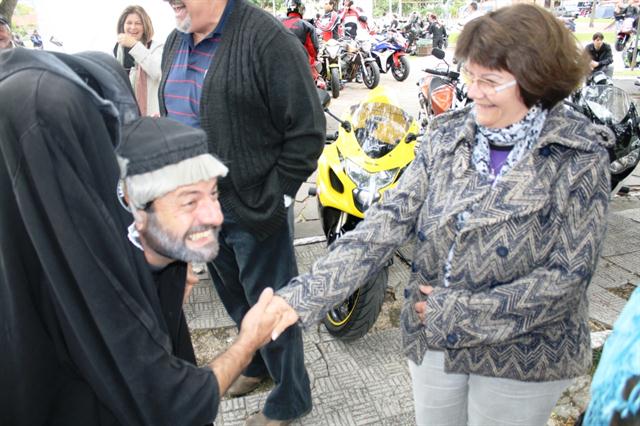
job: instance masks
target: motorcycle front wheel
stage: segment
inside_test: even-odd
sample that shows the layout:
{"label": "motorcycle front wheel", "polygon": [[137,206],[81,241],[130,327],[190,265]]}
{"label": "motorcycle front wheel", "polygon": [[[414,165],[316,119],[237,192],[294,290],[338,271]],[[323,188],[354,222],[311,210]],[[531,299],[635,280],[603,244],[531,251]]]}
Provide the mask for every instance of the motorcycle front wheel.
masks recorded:
{"label": "motorcycle front wheel", "polygon": [[380,76],[380,71],[375,62],[364,62],[364,68],[362,71],[362,75],[363,81],[365,85],[368,89],[374,89],[379,84]]}
{"label": "motorcycle front wheel", "polygon": [[332,96],[334,99],[339,97],[340,89],[340,74],[338,68],[331,68],[331,76],[330,81]]}
{"label": "motorcycle front wheel", "polygon": [[407,79],[409,75],[410,69],[408,59],[404,56],[400,56],[398,66],[392,63],[391,69],[393,77],[398,81],[403,81]]}
{"label": "motorcycle front wheel", "polygon": [[342,340],[349,341],[363,337],[372,328],[380,313],[382,306],[388,281],[388,267],[384,267],[377,275],[340,304],[335,306],[331,309],[323,320],[325,326],[331,335]]}

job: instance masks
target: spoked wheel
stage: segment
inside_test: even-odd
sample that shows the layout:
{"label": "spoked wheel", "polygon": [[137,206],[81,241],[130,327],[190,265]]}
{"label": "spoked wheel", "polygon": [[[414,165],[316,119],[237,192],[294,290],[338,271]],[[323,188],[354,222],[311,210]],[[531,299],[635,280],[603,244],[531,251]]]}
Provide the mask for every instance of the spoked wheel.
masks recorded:
{"label": "spoked wheel", "polygon": [[379,84],[380,76],[380,72],[378,67],[375,62],[365,62],[364,67],[362,71],[362,75],[363,81],[365,85],[368,89],[374,89]]}

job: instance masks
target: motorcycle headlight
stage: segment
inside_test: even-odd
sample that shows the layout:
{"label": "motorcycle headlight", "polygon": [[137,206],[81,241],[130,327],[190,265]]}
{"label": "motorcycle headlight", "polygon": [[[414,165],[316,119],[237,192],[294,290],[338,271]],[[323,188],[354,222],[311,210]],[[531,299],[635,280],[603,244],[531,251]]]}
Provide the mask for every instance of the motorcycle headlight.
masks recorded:
{"label": "motorcycle headlight", "polygon": [[362,50],[366,52],[372,51],[371,50],[372,45],[370,41],[364,41],[366,42],[362,42]]}
{"label": "motorcycle headlight", "polygon": [[397,174],[399,169],[386,170],[375,173],[371,173],[365,170],[352,161],[347,159],[345,162],[345,170],[348,177],[360,188],[365,188],[371,191],[376,191],[381,188],[383,188],[391,184]]}
{"label": "motorcycle headlight", "polygon": [[358,187],[362,187],[367,186],[371,174],[362,168],[352,161],[347,159],[345,162],[345,171],[347,175]]}
{"label": "motorcycle headlight", "polygon": [[336,44],[337,45],[327,45],[326,48],[327,52],[330,57],[337,57],[339,54],[341,46]]}

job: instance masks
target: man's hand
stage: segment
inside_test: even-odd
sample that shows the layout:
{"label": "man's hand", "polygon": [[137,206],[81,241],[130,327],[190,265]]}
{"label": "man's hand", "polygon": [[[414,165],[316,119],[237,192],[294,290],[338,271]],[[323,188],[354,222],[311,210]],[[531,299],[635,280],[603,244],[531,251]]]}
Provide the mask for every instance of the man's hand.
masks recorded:
{"label": "man's hand", "polygon": [[596,68],[599,64],[599,62],[592,60],[590,63],[591,68],[592,70]]}
{"label": "man's hand", "polygon": [[258,301],[246,314],[241,324],[238,337],[228,350],[216,358],[210,365],[218,381],[220,395],[223,395],[240,374],[250,363],[255,351],[270,341],[274,328],[281,318],[277,308],[268,309],[270,303],[273,299],[273,289],[267,288],[261,294]]}
{"label": "man's hand", "polygon": [[122,34],[118,34],[118,44],[119,44],[124,47],[129,48],[133,47],[138,41],[133,37],[127,34],[121,33]]}
{"label": "man's hand", "polygon": [[278,312],[280,316],[280,321],[276,325],[272,333],[272,340],[276,340],[288,327],[294,324],[298,321],[299,317],[295,311],[284,299],[279,296],[275,295],[266,310]]}
{"label": "man's hand", "polygon": [[257,303],[247,312],[241,324],[240,331],[237,342],[247,347],[253,352],[268,343],[271,339],[274,329],[281,319],[283,310],[276,307],[269,309],[269,305],[274,297],[272,288],[266,288],[261,294]]}
{"label": "man's hand", "polygon": [[[422,323],[424,323],[426,319],[426,315],[427,303],[426,301],[417,302],[414,306],[416,312]],[[428,296],[432,293],[434,287],[421,285],[419,286],[421,293]]]}

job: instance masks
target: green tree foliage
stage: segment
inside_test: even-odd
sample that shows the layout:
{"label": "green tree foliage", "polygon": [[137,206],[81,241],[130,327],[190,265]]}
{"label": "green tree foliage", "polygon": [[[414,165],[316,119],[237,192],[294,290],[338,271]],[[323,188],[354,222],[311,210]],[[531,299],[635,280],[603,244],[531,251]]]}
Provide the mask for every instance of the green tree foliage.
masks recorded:
{"label": "green tree foliage", "polygon": [[[271,0],[250,0],[251,2],[260,7],[271,12],[272,11],[274,2]],[[286,0],[275,0],[275,6],[276,12],[280,12],[284,13],[286,6]]]}
{"label": "green tree foliage", "polygon": [[18,2],[18,0],[0,0],[0,14],[4,16],[10,21],[11,21]]}

